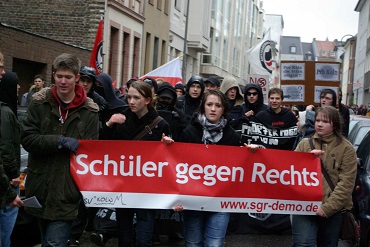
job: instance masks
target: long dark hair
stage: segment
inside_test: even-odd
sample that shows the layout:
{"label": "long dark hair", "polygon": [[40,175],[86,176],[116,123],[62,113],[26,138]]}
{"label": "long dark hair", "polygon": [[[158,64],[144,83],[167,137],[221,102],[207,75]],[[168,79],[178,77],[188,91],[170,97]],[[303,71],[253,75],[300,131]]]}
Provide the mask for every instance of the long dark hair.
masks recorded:
{"label": "long dark hair", "polygon": [[319,113],[321,113],[323,117],[323,118],[327,120],[333,124],[333,132],[337,139],[338,144],[340,144],[342,142],[343,138],[342,131],[342,127],[343,121],[341,116],[339,112],[335,107],[331,106],[326,106],[322,107],[318,107],[315,114],[315,121]]}
{"label": "long dark hair", "polygon": [[226,96],[221,92],[221,91],[212,89],[210,90],[205,92],[202,99],[201,103],[199,107],[199,113],[204,114],[205,112],[205,103],[208,96],[213,95],[217,96],[220,99],[222,107],[223,107],[223,116],[226,120],[228,117],[228,104]]}

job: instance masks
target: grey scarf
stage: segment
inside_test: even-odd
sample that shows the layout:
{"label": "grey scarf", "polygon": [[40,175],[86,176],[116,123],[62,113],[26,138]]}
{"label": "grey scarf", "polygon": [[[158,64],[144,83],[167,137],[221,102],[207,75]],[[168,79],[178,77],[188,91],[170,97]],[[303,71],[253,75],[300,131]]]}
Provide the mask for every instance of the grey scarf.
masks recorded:
{"label": "grey scarf", "polygon": [[198,117],[199,122],[203,127],[203,133],[202,142],[205,144],[214,144],[221,140],[221,139],[223,135],[223,129],[228,121],[223,117],[221,117],[221,119],[219,123],[215,124],[213,124],[209,122],[204,114],[200,114]]}

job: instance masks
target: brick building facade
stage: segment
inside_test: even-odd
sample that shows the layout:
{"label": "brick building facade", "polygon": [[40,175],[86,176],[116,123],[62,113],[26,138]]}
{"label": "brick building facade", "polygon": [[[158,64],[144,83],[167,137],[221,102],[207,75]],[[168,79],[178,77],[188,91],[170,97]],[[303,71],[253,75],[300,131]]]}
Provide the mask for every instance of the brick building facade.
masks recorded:
{"label": "brick building facade", "polygon": [[25,1],[14,0],[10,1],[0,1],[0,51],[5,55],[5,69],[13,71],[17,73],[20,80],[20,84],[21,88],[19,93],[20,97],[29,90],[29,86],[33,81],[34,74],[43,74],[46,78],[46,84],[50,86],[51,80],[51,67],[55,57],[63,53],[71,53],[77,55],[81,60],[83,65],[88,65],[93,45],[98,24],[102,14],[104,14],[104,0],[63,0],[45,1],[31,0]]}

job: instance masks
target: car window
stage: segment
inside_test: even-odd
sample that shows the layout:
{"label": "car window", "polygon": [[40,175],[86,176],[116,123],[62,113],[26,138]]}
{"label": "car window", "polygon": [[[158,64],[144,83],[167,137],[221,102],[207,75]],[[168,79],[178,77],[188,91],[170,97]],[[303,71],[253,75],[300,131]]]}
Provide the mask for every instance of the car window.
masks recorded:
{"label": "car window", "polygon": [[351,143],[353,144],[353,142],[355,138],[356,133],[357,131],[355,130],[359,127],[356,127],[359,125],[359,121],[357,121],[353,126],[350,133],[349,134],[348,138]]}
{"label": "car window", "polygon": [[355,141],[354,140],[353,145],[357,146],[360,145],[361,141],[362,141],[366,134],[370,129],[370,126],[364,126],[360,128],[357,133]]}
{"label": "car window", "polygon": [[369,131],[361,143],[358,149],[357,150],[357,157],[363,161],[365,166],[367,167],[367,171],[370,167],[369,168],[370,159],[369,161],[370,147],[370,133]]}
{"label": "car window", "polygon": [[353,128],[359,121],[353,120],[352,119],[349,123],[349,134],[350,134]]}

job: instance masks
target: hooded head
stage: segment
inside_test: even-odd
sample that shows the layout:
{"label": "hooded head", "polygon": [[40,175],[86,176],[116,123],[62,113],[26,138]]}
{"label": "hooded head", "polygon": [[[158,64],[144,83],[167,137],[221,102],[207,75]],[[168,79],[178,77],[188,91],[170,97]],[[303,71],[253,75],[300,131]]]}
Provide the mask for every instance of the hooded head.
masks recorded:
{"label": "hooded head", "polygon": [[[241,90],[236,80],[233,76],[226,76],[223,81],[220,88],[220,91],[225,94],[225,95],[228,99],[228,100],[233,100],[240,101],[242,105],[243,101],[243,95]],[[228,92],[228,91],[233,88],[236,88],[235,95],[232,99],[229,97]]]}
{"label": "hooded head", "polygon": [[157,81],[152,78],[148,77],[144,79],[144,83],[145,82],[151,86],[151,88],[154,88],[154,94],[156,94],[158,90],[158,86]]}
{"label": "hooded head", "polygon": [[[255,83],[247,83],[244,90],[244,101],[246,105],[252,105],[250,104],[257,105],[263,104],[263,94],[262,89],[260,85]],[[247,96],[251,94],[249,92],[251,88],[256,90],[258,94],[257,93],[258,98],[256,102],[254,103],[249,102],[249,101]],[[254,91],[253,89],[252,91]]]}
{"label": "hooded head", "polygon": [[169,108],[174,106],[176,102],[177,98],[177,96],[176,92],[174,88],[170,83],[166,82],[162,82],[159,86],[158,88],[157,95],[157,110],[170,110]]}
{"label": "hooded head", "polygon": [[17,94],[17,87],[19,83],[19,79],[16,73],[8,71],[2,76],[0,83],[0,101],[5,103],[11,108],[15,115],[17,114],[17,103],[18,99]]}
{"label": "hooded head", "polygon": [[79,74],[80,72],[80,78],[85,77],[89,78],[93,83],[94,85],[96,81],[96,72],[94,68],[86,66],[82,66],[80,69]]}
{"label": "hooded head", "polygon": [[109,108],[112,109],[119,107],[126,106],[125,102],[116,97],[114,89],[112,85],[113,82],[111,76],[105,73],[102,73],[97,76],[96,80],[95,91],[105,99],[109,104]]}
{"label": "hooded head", "polygon": [[196,83],[200,85],[201,89],[200,96],[196,98],[199,99],[201,99],[203,95],[205,89],[205,85],[203,80],[202,77],[198,76],[192,76],[187,83],[186,87],[186,91],[187,95],[189,95],[189,91],[191,86]]}
{"label": "hooded head", "polygon": [[177,91],[177,89],[182,91],[182,94],[180,95],[184,95],[185,93],[184,85],[180,82],[178,82],[174,87],[175,91]]}
{"label": "hooded head", "polygon": [[80,69],[79,73],[80,75],[79,84],[84,88],[90,98],[91,95],[93,95],[96,79],[96,72],[94,68],[86,66],[82,66]]}
{"label": "hooded head", "polygon": [[206,86],[207,90],[214,89],[219,89],[221,84],[221,83],[216,76],[212,76],[208,78],[209,79],[204,80],[205,88]]}

